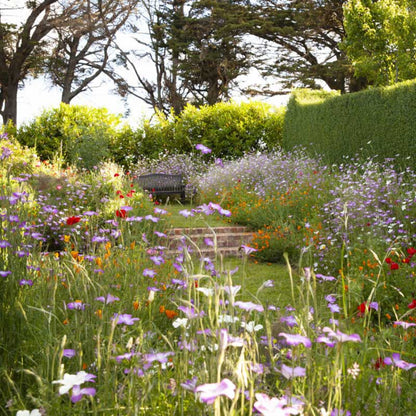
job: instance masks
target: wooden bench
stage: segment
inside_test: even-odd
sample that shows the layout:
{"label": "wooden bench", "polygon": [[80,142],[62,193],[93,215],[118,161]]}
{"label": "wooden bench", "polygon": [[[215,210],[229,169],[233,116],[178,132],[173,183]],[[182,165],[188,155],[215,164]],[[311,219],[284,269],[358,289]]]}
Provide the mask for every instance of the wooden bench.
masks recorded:
{"label": "wooden bench", "polygon": [[185,202],[185,186],[183,183],[183,176],[180,174],[173,174],[153,173],[153,174],[140,175],[137,179],[139,185],[142,189],[147,191],[151,193],[152,195],[157,196],[180,194],[181,202]]}

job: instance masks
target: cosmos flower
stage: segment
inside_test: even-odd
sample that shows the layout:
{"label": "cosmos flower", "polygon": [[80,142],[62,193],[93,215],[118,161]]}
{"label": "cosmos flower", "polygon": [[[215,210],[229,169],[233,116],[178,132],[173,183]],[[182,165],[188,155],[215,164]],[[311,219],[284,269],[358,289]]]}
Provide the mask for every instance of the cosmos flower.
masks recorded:
{"label": "cosmos flower", "polygon": [[201,385],[196,387],[194,391],[199,394],[199,397],[201,401],[207,404],[213,404],[216,398],[220,396],[225,396],[232,400],[235,396],[236,387],[234,383],[228,379],[224,378],[221,382],[217,383],[210,383]]}

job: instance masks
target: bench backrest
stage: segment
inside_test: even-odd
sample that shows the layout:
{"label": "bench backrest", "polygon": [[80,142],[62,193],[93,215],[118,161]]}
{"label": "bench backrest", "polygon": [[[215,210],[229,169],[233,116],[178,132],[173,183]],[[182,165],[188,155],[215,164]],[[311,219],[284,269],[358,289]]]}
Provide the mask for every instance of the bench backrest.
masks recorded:
{"label": "bench backrest", "polygon": [[161,192],[176,192],[174,191],[180,192],[184,189],[183,178],[181,174],[164,174],[158,173],[156,174],[152,174],[142,175],[138,177],[138,182],[141,187],[145,190],[151,191],[153,190]]}

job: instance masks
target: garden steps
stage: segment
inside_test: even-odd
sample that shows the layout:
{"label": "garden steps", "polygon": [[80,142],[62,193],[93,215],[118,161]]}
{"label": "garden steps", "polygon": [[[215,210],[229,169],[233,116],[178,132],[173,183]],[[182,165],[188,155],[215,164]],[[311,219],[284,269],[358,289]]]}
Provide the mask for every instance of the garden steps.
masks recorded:
{"label": "garden steps", "polygon": [[[225,226],[219,227],[206,228],[202,227],[194,228],[174,228],[168,232],[168,247],[167,254],[175,255],[181,251],[181,246],[186,245],[195,254],[205,257],[209,257],[218,254],[225,256],[242,256],[241,244],[250,244],[253,237],[253,233],[249,231],[247,227],[241,226]],[[216,244],[216,249],[205,244],[204,239],[208,238]]]}

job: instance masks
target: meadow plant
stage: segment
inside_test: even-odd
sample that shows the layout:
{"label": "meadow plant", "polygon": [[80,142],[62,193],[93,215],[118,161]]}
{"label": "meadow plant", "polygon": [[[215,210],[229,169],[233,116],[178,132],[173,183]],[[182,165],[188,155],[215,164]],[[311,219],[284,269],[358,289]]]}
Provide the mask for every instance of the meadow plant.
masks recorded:
{"label": "meadow plant", "polygon": [[[260,278],[255,292],[247,292],[244,281],[237,285],[238,269],[228,270],[218,252],[214,257],[199,255],[197,250],[191,253],[186,244],[175,253],[169,253],[164,221],[167,212],[143,199],[134,200],[126,194],[135,189],[130,177],[109,166],[95,176],[92,172],[77,175],[78,186],[71,193],[65,177],[49,182],[65,188],[65,194],[52,194],[52,188],[35,188],[36,177],[10,177],[1,190],[2,221],[0,245],[0,371],[3,383],[0,392],[0,412],[5,415],[162,415],[282,415],[411,414],[413,410],[414,383],[416,359],[413,343],[416,334],[413,323],[416,300],[412,299],[392,321],[383,321],[379,293],[392,293],[393,288],[374,285],[368,297],[357,309],[348,304],[349,291],[346,287],[359,271],[349,266],[346,242],[337,248],[344,264],[342,271],[332,275],[325,271],[325,255],[318,265],[303,251],[300,265],[294,270],[286,254],[289,277],[277,276],[273,283],[291,293],[290,305],[279,304],[276,297],[264,297],[274,284]],[[374,257],[376,278],[408,268],[406,273],[413,274],[415,247],[409,246],[404,250],[388,251],[389,257]],[[57,250],[45,251],[45,234],[37,215],[43,215],[42,223],[55,222],[62,246]],[[96,203],[93,189],[104,177],[106,171],[113,190],[100,205]],[[252,246],[242,246],[243,267],[249,267],[249,257],[257,253]],[[225,204],[210,201],[216,212],[229,215]],[[55,173],[42,166],[43,174],[53,177]],[[108,203],[113,208],[113,218],[107,218]],[[201,208],[201,214],[209,215],[210,210]],[[398,261],[406,253],[407,263]],[[0,162],[3,174],[8,165]]]}

